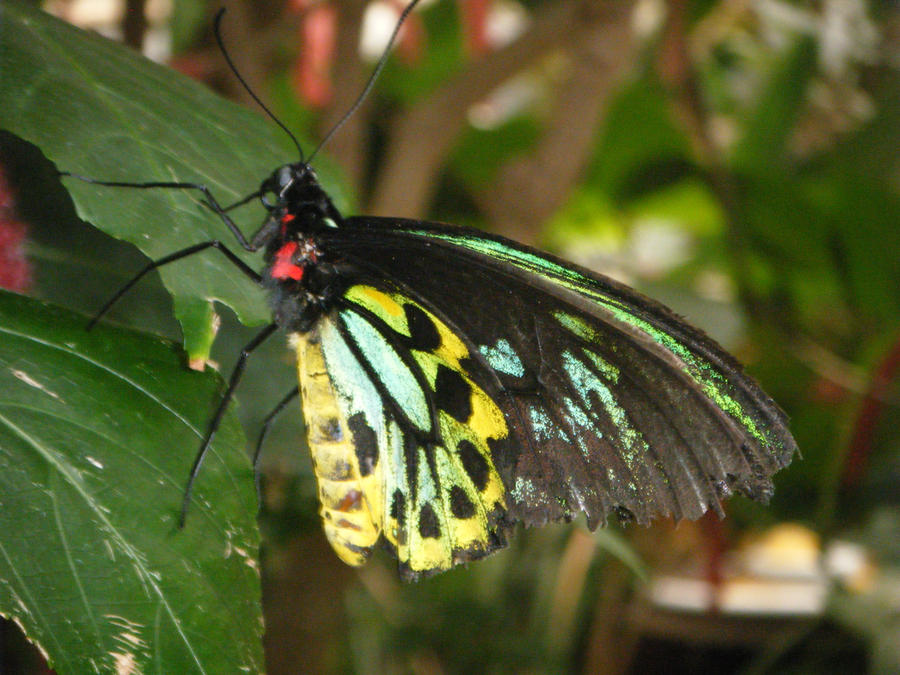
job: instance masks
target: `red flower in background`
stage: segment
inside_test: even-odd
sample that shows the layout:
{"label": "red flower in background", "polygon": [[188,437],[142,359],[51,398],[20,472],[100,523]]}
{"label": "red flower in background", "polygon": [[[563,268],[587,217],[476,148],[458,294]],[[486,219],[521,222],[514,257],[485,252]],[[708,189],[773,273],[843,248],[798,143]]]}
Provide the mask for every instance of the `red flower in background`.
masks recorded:
{"label": "red flower in background", "polygon": [[301,23],[299,40],[302,50],[293,70],[293,79],[294,85],[300,96],[309,104],[316,107],[323,107],[329,103],[333,94],[331,84],[330,71],[335,49],[335,43],[337,14],[335,8],[328,4],[318,4],[308,9]]}
{"label": "red flower in background", "polygon": [[31,270],[24,253],[24,245],[27,229],[25,223],[19,221],[14,211],[14,196],[6,178],[2,165],[0,165],[0,287],[15,291],[23,291],[27,289],[31,280]]}
{"label": "red flower in background", "polygon": [[[295,90],[306,103],[314,107],[324,107],[330,102],[333,94],[332,87],[331,70],[334,60],[338,16],[337,9],[333,4],[325,2],[318,3],[307,0],[293,0],[287,5],[290,11],[303,12],[299,37],[300,53],[293,67],[292,78]],[[415,14],[408,17],[399,37],[397,46],[400,57],[407,63],[414,63],[421,59],[424,36],[424,26],[420,17]],[[398,18],[407,4],[407,0],[394,0],[392,4]]]}
{"label": "red flower in background", "polygon": [[487,29],[487,21],[489,9],[489,0],[463,0],[460,6],[466,46],[470,54],[478,56],[487,52],[490,47]]}

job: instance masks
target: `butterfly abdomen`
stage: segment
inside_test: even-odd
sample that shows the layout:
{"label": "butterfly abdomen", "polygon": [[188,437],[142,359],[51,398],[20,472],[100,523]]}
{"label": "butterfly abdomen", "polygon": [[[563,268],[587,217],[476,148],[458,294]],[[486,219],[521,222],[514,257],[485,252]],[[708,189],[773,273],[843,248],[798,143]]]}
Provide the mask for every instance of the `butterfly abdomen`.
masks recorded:
{"label": "butterfly abdomen", "polygon": [[364,423],[356,424],[357,420],[347,418],[340,409],[326,365],[317,330],[292,334],[291,342],[297,353],[300,388],[306,420],[308,441],[318,485],[320,512],[327,538],[341,559],[350,565],[359,566],[367,560],[382,531],[380,497],[382,493],[382,479],[375,435]]}

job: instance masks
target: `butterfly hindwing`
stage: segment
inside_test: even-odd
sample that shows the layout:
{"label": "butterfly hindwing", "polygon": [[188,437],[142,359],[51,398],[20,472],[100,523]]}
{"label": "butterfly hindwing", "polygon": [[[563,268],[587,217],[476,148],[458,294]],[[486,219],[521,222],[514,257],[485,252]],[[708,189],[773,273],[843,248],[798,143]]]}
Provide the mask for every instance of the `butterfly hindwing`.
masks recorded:
{"label": "butterfly hindwing", "polygon": [[[345,561],[361,565],[380,536],[396,553],[403,571],[410,577],[447,569],[457,562],[480,557],[505,544],[505,489],[491,458],[497,447],[509,438],[504,414],[489,395],[469,377],[464,365],[470,351],[446,325],[411,299],[366,285],[350,286],[338,307],[307,334],[295,337],[310,444],[319,484],[322,512],[328,537]],[[335,443],[321,433],[323,410],[326,429],[342,428],[350,442]],[[328,468],[336,463],[348,466],[336,488]],[[316,386],[327,390],[327,396],[313,395]],[[341,452],[344,461],[334,459]]]}

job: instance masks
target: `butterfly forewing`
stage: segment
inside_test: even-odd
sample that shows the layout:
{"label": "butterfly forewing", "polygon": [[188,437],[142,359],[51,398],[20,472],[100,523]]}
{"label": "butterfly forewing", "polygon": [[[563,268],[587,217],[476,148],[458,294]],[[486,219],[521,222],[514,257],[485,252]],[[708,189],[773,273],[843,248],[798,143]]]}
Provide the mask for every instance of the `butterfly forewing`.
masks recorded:
{"label": "butterfly forewing", "polygon": [[[392,465],[383,468],[384,535],[413,573],[433,571],[501,546],[506,526],[518,519],[532,525],[572,517],[583,510],[592,528],[612,514],[644,523],[658,515],[696,518],[734,490],[764,500],[772,490],[771,475],[790,460],[795,448],[782,412],[717,344],[658,304],[614,282],[522,246],[468,230],[395,219],[353,218],[321,235],[319,243],[364,282],[351,287],[336,310],[322,321],[334,323],[330,340],[343,343],[344,354],[325,358],[337,391],[359,387],[359,393],[344,396],[346,417],[362,409]],[[479,489],[471,457],[488,466],[489,487]],[[339,363],[352,356],[352,373]]]}

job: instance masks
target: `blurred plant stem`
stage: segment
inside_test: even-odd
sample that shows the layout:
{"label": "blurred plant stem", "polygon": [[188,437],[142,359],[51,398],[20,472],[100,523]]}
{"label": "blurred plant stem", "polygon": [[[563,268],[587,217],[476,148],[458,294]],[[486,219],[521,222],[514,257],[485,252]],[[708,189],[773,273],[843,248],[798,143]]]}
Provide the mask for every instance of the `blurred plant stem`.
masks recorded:
{"label": "blurred plant stem", "polygon": [[897,384],[900,379],[900,332],[888,347],[872,369],[870,378],[854,416],[849,437],[842,452],[835,453],[832,468],[826,475],[831,484],[822,491],[823,496],[819,509],[818,521],[828,528],[836,527],[838,498],[842,495],[849,495],[858,490],[865,474],[870,467],[871,454],[875,445],[875,435],[886,408],[893,408],[894,412],[900,403],[892,393],[898,391]]}
{"label": "blurred plant stem", "polygon": [[[570,81],[556,105],[556,118],[549,123],[545,136],[530,159],[501,173],[505,177],[490,190],[492,206],[486,212],[495,231],[529,241],[535,238],[541,225],[569,193],[580,174],[579,168],[590,149],[588,142],[599,124],[604,100],[619,69],[630,60],[626,40],[631,3],[596,2],[592,0],[569,0],[541,5],[533,15],[528,29],[508,45],[468,64],[455,76],[408,109],[392,125],[390,144],[378,172],[367,211],[374,214],[420,217],[427,213],[441,168],[464,127],[470,107],[515,74],[562,49],[575,62]],[[600,33],[612,36],[610,43],[596,39]],[[512,220],[517,224],[514,232],[509,231]],[[593,50],[605,51],[602,58]],[[575,98],[584,101],[575,106]]]}

